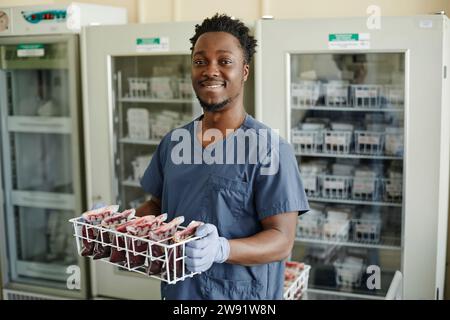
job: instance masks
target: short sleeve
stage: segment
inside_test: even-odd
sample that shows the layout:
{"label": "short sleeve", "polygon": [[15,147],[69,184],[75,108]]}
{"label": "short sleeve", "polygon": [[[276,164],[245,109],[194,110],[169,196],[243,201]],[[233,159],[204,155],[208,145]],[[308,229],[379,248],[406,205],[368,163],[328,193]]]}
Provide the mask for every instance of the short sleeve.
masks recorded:
{"label": "short sleeve", "polygon": [[148,193],[157,198],[161,199],[162,195],[164,180],[163,164],[164,160],[164,152],[165,146],[167,139],[163,139],[157,148],[155,153],[153,155],[149,165],[146,170],[140,182],[143,189],[145,193]]}
{"label": "short sleeve", "polygon": [[288,143],[282,142],[279,146],[271,151],[268,163],[261,166],[256,178],[255,189],[255,203],[257,212],[260,220],[276,214],[288,212],[297,212],[301,215],[309,210],[309,206],[301,178],[297,162],[292,148]]}

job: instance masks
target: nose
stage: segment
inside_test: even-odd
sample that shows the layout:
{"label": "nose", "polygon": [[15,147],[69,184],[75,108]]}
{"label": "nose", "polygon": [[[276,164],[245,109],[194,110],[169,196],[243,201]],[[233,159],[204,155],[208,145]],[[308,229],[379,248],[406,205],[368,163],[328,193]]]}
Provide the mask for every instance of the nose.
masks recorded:
{"label": "nose", "polygon": [[206,65],[201,75],[209,78],[218,77],[219,75],[219,69],[217,64],[213,62],[211,62]]}

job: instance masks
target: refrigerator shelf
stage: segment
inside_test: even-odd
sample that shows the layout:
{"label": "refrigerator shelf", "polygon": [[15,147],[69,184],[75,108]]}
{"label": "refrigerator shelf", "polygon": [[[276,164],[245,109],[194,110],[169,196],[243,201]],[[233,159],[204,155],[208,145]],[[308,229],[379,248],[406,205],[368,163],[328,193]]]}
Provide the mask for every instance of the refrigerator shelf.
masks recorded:
{"label": "refrigerator shelf", "polygon": [[402,248],[400,244],[400,239],[396,238],[386,237],[381,237],[381,240],[379,244],[362,243],[353,241],[330,241],[321,239],[317,239],[302,237],[296,237],[295,241],[299,243],[307,243],[329,245],[336,245],[350,247],[355,247],[375,249],[390,250],[401,250]]}
{"label": "refrigerator shelf", "polygon": [[191,99],[166,99],[146,98],[137,98],[123,97],[118,99],[119,102],[132,103],[160,103],[175,104],[179,103],[186,104],[192,104],[193,100]]}
{"label": "refrigerator shelf", "polygon": [[72,119],[68,117],[54,117],[32,116],[8,116],[8,131],[13,132],[38,133],[47,133],[66,134],[70,134],[72,131]]}
{"label": "refrigerator shelf", "polygon": [[334,154],[317,152],[313,153],[301,152],[296,152],[295,154],[296,156],[317,157],[341,158],[367,159],[386,160],[402,160],[403,158],[404,157],[394,156],[378,155],[356,154],[352,153],[346,154]]}
{"label": "refrigerator shelf", "polygon": [[375,108],[353,107],[340,107],[318,106],[291,106],[292,111],[293,110],[312,110],[319,111],[317,110],[330,111],[340,111],[369,112],[404,112],[403,108],[397,107],[399,108]]}
{"label": "refrigerator shelf", "polygon": [[350,204],[359,205],[368,205],[377,206],[396,207],[402,207],[402,203],[390,202],[367,201],[352,200],[336,199],[332,199],[316,197],[309,197],[308,200],[317,202],[334,203]]}
{"label": "refrigerator shelf", "polygon": [[[101,248],[105,251],[109,248],[110,254],[100,260],[124,269],[163,281],[172,284],[200,273],[197,272],[191,272],[186,269],[184,261],[185,257],[185,247],[186,243],[199,239],[199,237],[189,237],[178,242],[174,240],[173,236],[157,241],[150,240],[146,237],[139,237],[83,222],[81,218],[74,218],[69,220],[73,225],[78,254],[82,257],[84,247],[94,245]],[[177,230],[184,230],[184,227],[178,226]]]}
{"label": "refrigerator shelf", "polygon": [[121,143],[128,144],[134,144],[151,145],[155,145],[155,146],[159,145],[160,141],[161,140],[142,140],[130,138],[126,137],[127,138],[122,138],[118,141]]}

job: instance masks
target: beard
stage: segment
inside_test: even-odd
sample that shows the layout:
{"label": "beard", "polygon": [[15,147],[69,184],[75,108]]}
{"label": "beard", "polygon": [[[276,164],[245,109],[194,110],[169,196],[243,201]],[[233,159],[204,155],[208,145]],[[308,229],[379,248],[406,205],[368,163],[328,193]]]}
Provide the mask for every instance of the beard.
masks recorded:
{"label": "beard", "polygon": [[206,112],[217,112],[223,109],[226,105],[230,103],[232,99],[230,98],[226,99],[221,102],[217,103],[213,103],[211,104],[206,102],[199,98],[198,94],[197,97],[197,98],[201,106],[204,110]]}

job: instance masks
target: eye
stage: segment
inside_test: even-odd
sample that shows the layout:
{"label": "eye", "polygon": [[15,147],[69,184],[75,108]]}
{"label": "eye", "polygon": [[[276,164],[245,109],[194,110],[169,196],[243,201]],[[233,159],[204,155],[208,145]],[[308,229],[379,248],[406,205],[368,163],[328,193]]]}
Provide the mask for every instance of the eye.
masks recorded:
{"label": "eye", "polygon": [[197,59],[198,60],[194,60],[193,63],[195,65],[203,65],[207,63],[203,60]]}
{"label": "eye", "polygon": [[223,65],[228,65],[232,63],[233,61],[230,59],[224,59],[219,62]]}

